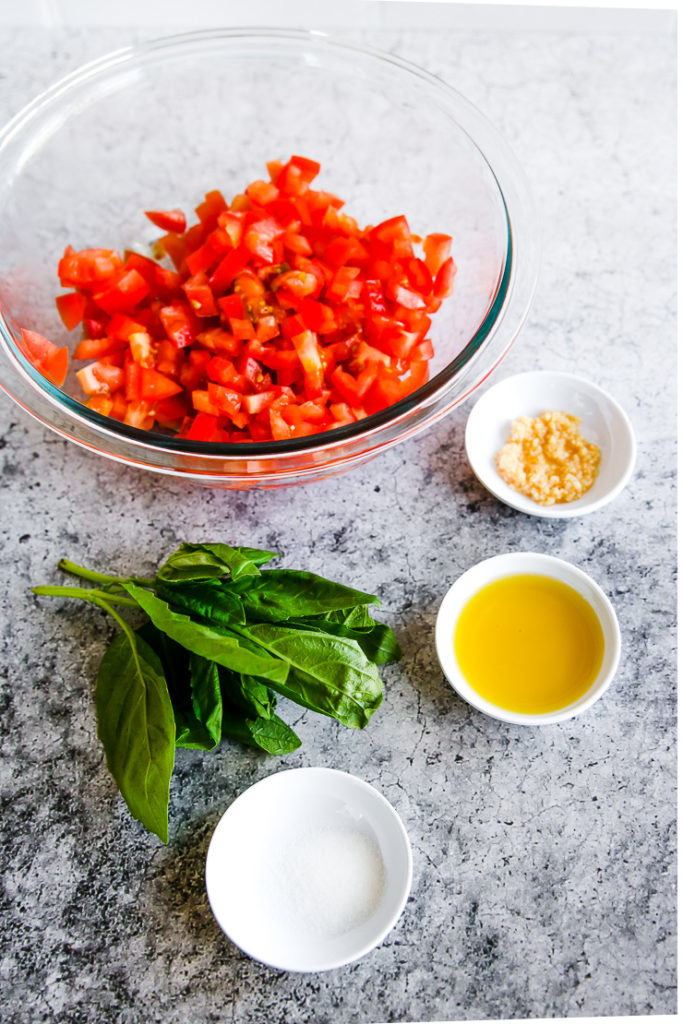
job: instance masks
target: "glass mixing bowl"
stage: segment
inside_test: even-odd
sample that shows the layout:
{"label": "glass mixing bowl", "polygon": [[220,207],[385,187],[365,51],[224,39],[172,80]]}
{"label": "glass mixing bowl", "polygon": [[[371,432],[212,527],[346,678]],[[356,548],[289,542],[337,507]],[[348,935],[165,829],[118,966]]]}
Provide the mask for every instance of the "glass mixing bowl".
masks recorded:
{"label": "glass mixing bowl", "polygon": [[[172,37],[122,50],[88,64],[38,96],[0,132],[0,386],[24,409],[56,433],[106,457],[152,471],[228,488],[272,487],[323,478],[352,468],[436,422],[476,389],[508,351],[528,312],[536,280],[538,254],[532,207],[523,173],[503,139],[468,101],[436,77],[399,58],[316,31],[214,30]],[[191,211],[209,190],[219,188],[230,198],[255,178],[266,177],[265,161],[288,158],[295,152],[319,161],[323,167],[315,185],[343,197],[346,211],[363,225],[404,213],[413,232],[452,234],[457,273],[453,292],[433,318],[430,335],[435,351],[428,382],[408,397],[363,420],[316,435],[261,443],[209,444],[141,430],[103,416],[82,404],[72,369],[62,389],[50,383],[24,358],[16,342],[23,326],[73,350],[78,330],[68,335],[56,311],[57,265],[66,245],[147,251],[160,232],[145,219],[142,210],[178,207]]]}

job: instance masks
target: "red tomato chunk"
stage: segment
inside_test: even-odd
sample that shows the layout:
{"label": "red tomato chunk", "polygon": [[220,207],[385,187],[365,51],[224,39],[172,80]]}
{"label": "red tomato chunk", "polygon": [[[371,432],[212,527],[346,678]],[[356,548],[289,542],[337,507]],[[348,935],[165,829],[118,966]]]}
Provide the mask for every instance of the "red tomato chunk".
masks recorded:
{"label": "red tomato chunk", "polygon": [[[438,233],[425,236],[420,250],[404,215],[364,228],[342,210],[342,199],[311,187],[321,165],[298,155],[287,161],[268,162],[269,181],[256,180],[228,203],[218,190],[211,191],[195,211],[197,221],[189,226],[181,209],[145,211],[150,221],[167,232],[155,245],[155,258],[103,249],[67,250],[58,266],[61,285],[74,290],[57,298],[58,309],[67,329],[83,324],[83,337],[73,353],[76,360],[93,360],[76,373],[91,408],[135,427],[172,429],[185,438],[210,442],[269,441],[309,435],[360,420],[406,397],[426,382],[433,349],[428,337],[432,315],[452,291],[456,267],[450,255],[451,237]],[[41,349],[36,358],[56,377],[62,374],[52,351]]]}

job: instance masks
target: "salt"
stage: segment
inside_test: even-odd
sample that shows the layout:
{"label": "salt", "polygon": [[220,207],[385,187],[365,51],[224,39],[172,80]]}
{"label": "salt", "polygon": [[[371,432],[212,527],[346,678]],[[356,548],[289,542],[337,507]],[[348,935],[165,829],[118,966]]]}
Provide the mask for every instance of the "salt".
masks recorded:
{"label": "salt", "polygon": [[371,917],[380,903],[385,886],[385,870],[380,850],[374,838],[353,825],[328,824],[310,828],[280,848],[276,866],[271,877],[276,888],[280,914],[295,928],[321,938],[336,938],[361,925]]}

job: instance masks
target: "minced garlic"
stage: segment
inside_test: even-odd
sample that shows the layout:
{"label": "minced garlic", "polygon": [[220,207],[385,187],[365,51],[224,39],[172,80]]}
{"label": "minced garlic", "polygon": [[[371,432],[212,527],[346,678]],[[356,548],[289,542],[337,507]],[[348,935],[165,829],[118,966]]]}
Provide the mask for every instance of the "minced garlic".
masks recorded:
{"label": "minced garlic", "polygon": [[593,484],[597,476],[601,455],[599,447],[586,441],[579,431],[580,419],[565,412],[545,411],[536,418],[522,416],[513,421],[507,442],[495,457],[498,472],[505,481],[516,490],[542,505],[571,502],[582,496]]}

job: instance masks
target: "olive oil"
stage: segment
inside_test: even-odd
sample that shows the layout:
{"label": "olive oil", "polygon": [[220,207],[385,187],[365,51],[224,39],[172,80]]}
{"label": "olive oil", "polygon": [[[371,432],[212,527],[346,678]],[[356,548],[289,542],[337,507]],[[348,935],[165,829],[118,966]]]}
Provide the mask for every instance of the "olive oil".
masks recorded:
{"label": "olive oil", "polygon": [[526,714],[539,714],[555,711],[570,705],[585,693],[597,678],[604,655],[604,635],[597,615],[587,600],[571,587],[550,577],[531,574],[518,574],[498,580],[483,587],[466,604],[457,621],[454,638],[456,660],[465,678],[479,695],[500,708]]}

